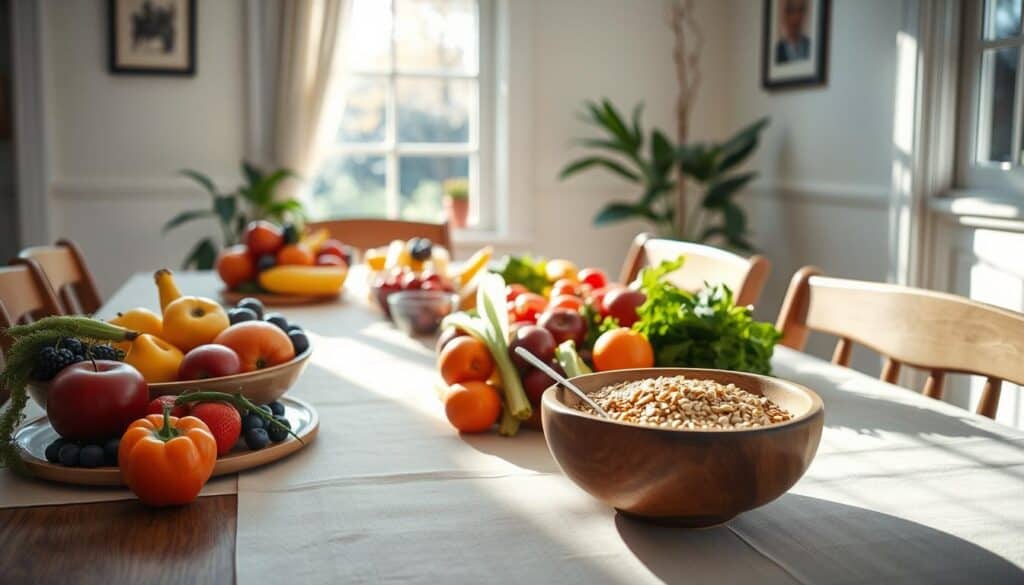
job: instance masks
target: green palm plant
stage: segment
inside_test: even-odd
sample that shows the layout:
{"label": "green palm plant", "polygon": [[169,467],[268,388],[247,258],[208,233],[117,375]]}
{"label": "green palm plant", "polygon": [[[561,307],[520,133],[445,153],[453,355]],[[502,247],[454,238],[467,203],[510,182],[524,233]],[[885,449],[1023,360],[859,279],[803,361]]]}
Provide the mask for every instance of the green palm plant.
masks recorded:
{"label": "green palm plant", "polygon": [[[594,217],[594,223],[600,225],[631,219],[642,219],[651,223],[660,235],[703,243],[719,236],[729,247],[751,251],[746,214],[734,197],[756,176],[756,172],[735,173],[736,168],[756,150],[761,132],[768,123],[768,118],[761,118],[721,143],[700,143],[676,145],[660,130],[654,128],[646,138],[642,125],[643,103],[636,105],[628,122],[608,99],[599,102],[586,102],[582,120],[601,131],[602,137],[581,139],[579,143],[596,151],[565,166],[560,173],[561,180],[593,167],[605,169],[637,185],[640,196],[631,201],[616,201],[608,204]],[[680,180],[695,182],[702,190],[700,204],[684,226],[677,225],[677,207],[685,203],[678,197]]]}
{"label": "green palm plant", "polygon": [[[223,248],[239,243],[248,222],[255,220],[264,219],[280,223],[303,220],[305,216],[301,202],[295,199],[279,199],[275,197],[275,190],[284,179],[297,176],[291,171],[283,168],[269,173],[243,160],[241,168],[245,183],[232,192],[222,192],[207,175],[191,169],[181,170],[181,174],[191,179],[198,184],[210,195],[212,205],[208,208],[188,210],[181,212],[165,223],[162,230],[164,234],[184,224],[201,219],[215,219],[220,229]],[[195,244],[188,253],[183,263],[183,268],[213,269],[219,249],[214,237],[205,237]]]}

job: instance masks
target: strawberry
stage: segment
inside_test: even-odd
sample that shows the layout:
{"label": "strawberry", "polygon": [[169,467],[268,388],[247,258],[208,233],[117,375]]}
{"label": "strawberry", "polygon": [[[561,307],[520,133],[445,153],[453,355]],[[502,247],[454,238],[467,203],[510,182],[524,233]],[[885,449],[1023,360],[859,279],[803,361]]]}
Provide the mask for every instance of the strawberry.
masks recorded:
{"label": "strawberry", "polygon": [[164,404],[172,408],[170,416],[181,417],[189,415],[189,405],[175,405],[176,396],[172,395],[162,395],[152,400],[147,407],[146,414],[163,414]]}
{"label": "strawberry", "polygon": [[235,407],[225,402],[201,402],[193,406],[190,415],[201,419],[209,428],[217,444],[218,457],[229,453],[238,440],[241,433],[242,424],[240,414]]}

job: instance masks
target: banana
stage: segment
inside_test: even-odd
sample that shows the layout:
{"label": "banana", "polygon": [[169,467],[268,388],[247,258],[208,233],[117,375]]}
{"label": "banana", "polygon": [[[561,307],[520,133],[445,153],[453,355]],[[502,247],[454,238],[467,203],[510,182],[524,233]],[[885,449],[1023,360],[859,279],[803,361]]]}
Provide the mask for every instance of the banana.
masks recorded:
{"label": "banana", "polygon": [[164,268],[154,272],[154,278],[158,289],[161,312],[163,312],[170,303],[182,296],[182,295],[174,279],[173,274],[169,269]]}
{"label": "banana", "polygon": [[259,274],[259,282],[261,287],[273,293],[284,294],[325,296],[337,294],[343,285],[347,275],[347,268],[338,266],[313,266],[285,265],[271,268]]}
{"label": "banana", "polygon": [[485,246],[473,254],[463,265],[460,271],[456,274],[455,279],[459,288],[466,286],[486,265],[493,255],[493,248],[490,246]]}
{"label": "banana", "polygon": [[321,228],[305,235],[301,238],[299,244],[305,246],[310,250],[316,252],[330,236],[330,231],[326,228]]}

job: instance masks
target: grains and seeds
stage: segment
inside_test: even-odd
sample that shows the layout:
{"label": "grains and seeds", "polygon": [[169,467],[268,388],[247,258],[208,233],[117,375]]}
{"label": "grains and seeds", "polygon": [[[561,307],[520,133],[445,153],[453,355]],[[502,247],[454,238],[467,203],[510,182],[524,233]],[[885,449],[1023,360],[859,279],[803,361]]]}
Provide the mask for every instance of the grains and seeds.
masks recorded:
{"label": "grains and seeds", "polygon": [[[708,430],[752,428],[787,422],[793,415],[765,397],[746,391],[732,384],[724,385],[711,380],[692,379],[681,376],[670,376],[623,382],[605,387],[589,396],[613,418],[620,421],[679,429]],[[577,408],[585,412],[594,413],[588,405],[580,404]]]}

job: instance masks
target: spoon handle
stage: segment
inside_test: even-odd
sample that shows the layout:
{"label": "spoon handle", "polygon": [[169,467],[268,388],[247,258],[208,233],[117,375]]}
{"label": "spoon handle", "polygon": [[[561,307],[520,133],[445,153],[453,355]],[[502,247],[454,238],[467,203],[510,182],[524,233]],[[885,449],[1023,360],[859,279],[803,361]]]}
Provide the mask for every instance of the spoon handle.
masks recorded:
{"label": "spoon handle", "polygon": [[537,357],[523,347],[516,347],[515,352],[521,357],[543,372],[551,378],[574,393],[595,411],[605,418],[610,418],[607,412],[595,402],[584,392]]}

